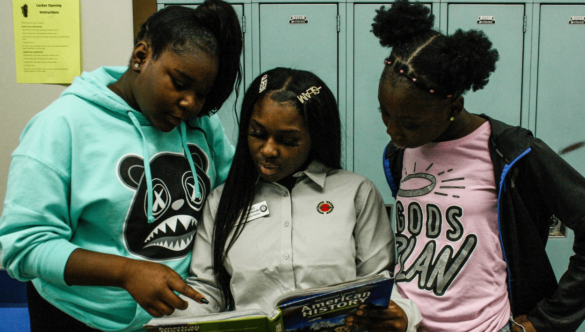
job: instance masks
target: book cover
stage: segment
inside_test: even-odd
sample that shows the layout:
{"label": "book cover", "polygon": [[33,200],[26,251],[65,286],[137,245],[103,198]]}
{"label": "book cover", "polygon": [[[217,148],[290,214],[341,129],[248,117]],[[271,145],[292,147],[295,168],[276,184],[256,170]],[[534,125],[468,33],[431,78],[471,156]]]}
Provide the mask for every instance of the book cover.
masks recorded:
{"label": "book cover", "polygon": [[[389,303],[394,280],[386,276],[347,285],[340,285],[324,292],[298,298],[290,298],[280,304],[279,308],[282,312],[285,332],[302,332],[309,331],[314,332],[337,331],[344,326],[344,320],[346,316],[355,314],[360,305],[365,305],[386,308]],[[354,331],[367,331],[363,329],[354,329]]]}

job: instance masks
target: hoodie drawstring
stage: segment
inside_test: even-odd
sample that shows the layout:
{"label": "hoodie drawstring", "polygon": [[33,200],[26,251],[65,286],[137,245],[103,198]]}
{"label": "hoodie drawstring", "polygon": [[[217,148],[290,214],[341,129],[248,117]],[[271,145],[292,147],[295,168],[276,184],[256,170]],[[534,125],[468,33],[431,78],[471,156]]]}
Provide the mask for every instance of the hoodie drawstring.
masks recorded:
{"label": "hoodie drawstring", "polygon": [[198,178],[192,157],[191,153],[187,145],[186,131],[186,127],[185,122],[181,122],[180,126],[181,136],[181,140],[184,151],[185,154],[191,169],[194,180],[194,186],[195,186],[193,194],[195,195],[195,199],[191,198],[193,202],[194,201],[201,198],[201,194],[199,188],[199,183]]}
{"label": "hoodie drawstring", "polygon": [[153,196],[152,177],[150,167],[149,157],[146,138],[137,119],[131,110],[127,112],[129,117],[140,134],[142,138],[143,152],[143,157],[144,173],[146,177],[148,205],[147,212],[147,220],[149,224],[154,222],[154,217],[152,212],[153,206]]}
{"label": "hoodie drawstring", "polygon": [[[127,114],[142,137],[144,173],[146,177],[147,187],[147,200],[148,204],[147,213],[147,220],[149,224],[154,222],[154,218],[152,210],[153,208],[153,195],[152,176],[150,167],[150,163],[146,138],[137,119],[132,111],[128,111]],[[199,189],[199,183],[197,174],[191,154],[191,153],[187,145],[186,130],[185,122],[181,122],[180,128],[181,136],[181,141],[184,152],[189,164],[194,180],[194,185],[195,187],[193,193],[196,196],[190,198],[194,201],[201,198],[201,193]]]}

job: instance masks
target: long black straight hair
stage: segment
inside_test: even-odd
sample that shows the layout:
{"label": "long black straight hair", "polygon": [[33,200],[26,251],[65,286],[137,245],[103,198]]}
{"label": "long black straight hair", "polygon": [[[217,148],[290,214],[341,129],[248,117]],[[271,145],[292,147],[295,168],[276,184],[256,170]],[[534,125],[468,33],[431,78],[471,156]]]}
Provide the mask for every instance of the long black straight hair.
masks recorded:
{"label": "long black straight hair", "polygon": [[[226,306],[224,310],[234,310],[234,300],[230,287],[231,278],[224,265],[228,253],[243,230],[255,195],[255,185],[259,176],[250,154],[248,143],[248,128],[255,104],[262,98],[270,98],[275,101],[291,103],[304,118],[311,138],[311,151],[309,157],[317,160],[329,167],[335,169],[341,169],[341,125],[338,108],[334,95],[321,79],[311,72],[286,68],[275,68],[260,75],[251,84],[245,94],[242,105],[238,139],[234,159],[219,203],[215,222],[213,246],[213,262],[215,278],[220,286]],[[297,97],[312,87],[321,87],[319,94],[313,95],[302,103]],[[261,81],[266,76],[266,90],[259,91]]]}

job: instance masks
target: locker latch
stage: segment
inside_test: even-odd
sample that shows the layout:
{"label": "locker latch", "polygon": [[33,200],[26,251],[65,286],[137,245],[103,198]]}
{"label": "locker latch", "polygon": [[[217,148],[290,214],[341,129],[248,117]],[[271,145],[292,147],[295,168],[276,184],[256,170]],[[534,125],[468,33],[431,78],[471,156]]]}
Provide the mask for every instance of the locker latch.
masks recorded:
{"label": "locker latch", "polygon": [[304,15],[292,15],[289,21],[290,24],[306,24],[309,22],[307,17]]}
{"label": "locker latch", "polygon": [[495,24],[495,17],[493,16],[479,16],[478,21],[477,19],[477,24]]}
{"label": "locker latch", "polygon": [[571,16],[570,21],[569,19],[569,24],[581,24],[581,25],[585,24],[585,16]]}

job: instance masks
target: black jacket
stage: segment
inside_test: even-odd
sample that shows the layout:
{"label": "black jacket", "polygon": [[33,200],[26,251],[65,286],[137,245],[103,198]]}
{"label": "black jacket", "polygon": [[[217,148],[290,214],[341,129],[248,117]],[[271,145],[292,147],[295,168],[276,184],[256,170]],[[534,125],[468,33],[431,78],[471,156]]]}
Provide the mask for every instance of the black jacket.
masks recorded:
{"label": "black jacket", "polygon": [[[528,130],[510,126],[481,114],[491,123],[491,132],[489,147],[498,195],[498,220],[503,241],[502,246],[504,257],[508,265],[508,286],[513,316],[526,315],[538,332],[560,332],[577,330],[585,318],[585,178]],[[575,255],[571,257],[569,267],[558,284],[545,249],[551,222],[554,215],[575,232],[574,249]],[[400,181],[404,150],[398,149],[391,143],[387,146],[384,156],[386,176],[395,198]]]}

